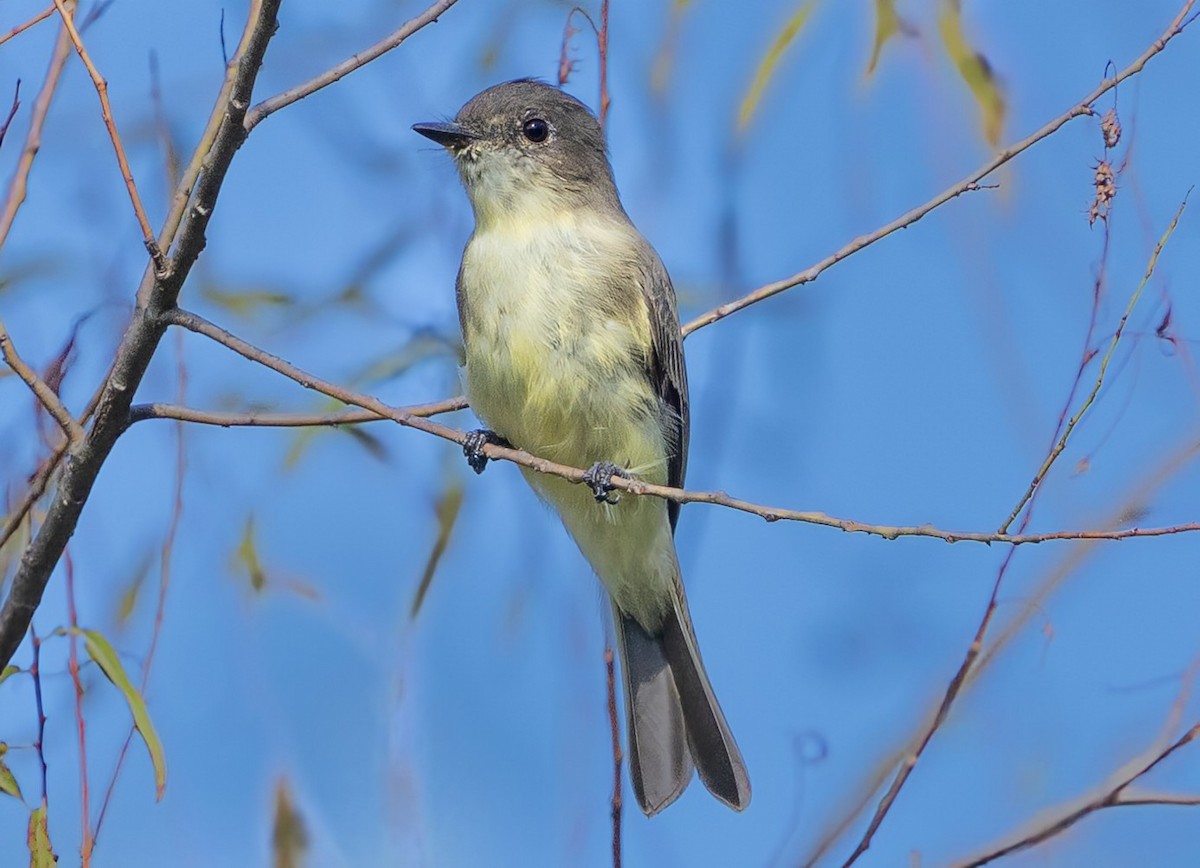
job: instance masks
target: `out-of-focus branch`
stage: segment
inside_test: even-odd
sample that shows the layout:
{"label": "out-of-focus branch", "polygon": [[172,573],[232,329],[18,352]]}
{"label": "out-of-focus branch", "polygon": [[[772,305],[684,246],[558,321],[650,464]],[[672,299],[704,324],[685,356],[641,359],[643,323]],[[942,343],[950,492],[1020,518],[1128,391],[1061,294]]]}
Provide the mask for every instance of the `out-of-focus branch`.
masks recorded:
{"label": "out-of-focus branch", "polygon": [[83,439],[84,431],[69,412],[53,389],[20,357],[2,320],[0,320],[0,355],[19,378],[24,381],[41,404],[62,429],[70,442],[75,443]]}
{"label": "out-of-focus branch", "polygon": [[257,104],[246,114],[245,127],[248,132],[269,115],[316,92],[340,79],[398,46],[414,33],[435,21],[459,0],[438,0],[418,15],[407,21],[387,37],[317,76],[305,82]]}
{"label": "out-of-focus branch", "polygon": [[56,6],[52,5],[25,22],[13,28],[8,32],[0,36],[0,45],[54,14]]}
{"label": "out-of-focus branch", "polygon": [[[1035,534],[1009,534],[942,530],[930,525],[912,526],[873,525],[849,519],[836,518],[820,512],[809,512],[760,505],[734,498],[723,492],[690,491],[648,483],[634,478],[613,477],[613,488],[639,496],[654,496],[681,503],[707,503],[757,515],[770,522],[785,520],[830,527],[851,533],[863,533],[891,540],[901,537],[925,537],[950,542],[1000,543],[1014,546],[1060,540],[1116,540],[1143,537],[1153,537],[1200,531],[1200,522],[1167,527],[1102,530],[1063,531]],[[239,338],[194,313],[175,308],[164,313],[164,320],[216,341],[248,359],[265,366],[311,390],[364,409],[375,417],[382,417],[462,445],[467,433],[426,419],[412,408],[392,407],[371,396],[350,390],[318,377]],[[573,483],[583,483],[586,471],[549,461],[518,449],[489,444],[483,448],[489,459],[503,459],[539,472],[559,476]],[[213,414],[182,408],[165,409],[162,405],[148,405],[138,413],[142,419],[170,413],[166,418],[180,418],[185,414],[207,424],[264,424],[246,422],[254,414]],[[285,423],[341,424],[330,416],[284,417]],[[424,406],[459,410],[461,398]]]}
{"label": "out-of-focus branch", "polygon": [[33,106],[30,123],[21,153],[0,214],[0,248],[2,248],[16,216],[26,196],[30,171],[41,144],[41,135],[52,100],[71,50],[71,42],[65,26],[61,26],[52,53],[46,75]]}
{"label": "out-of-focus branch", "polygon": [[173,252],[162,268],[148,267],[138,292],[135,313],[122,339],[100,395],[91,428],[82,441],[69,447],[55,495],[39,530],[23,554],[0,611],[0,667],[8,663],[19,646],[50,577],[74,529],[100,469],[127,423],[132,398],[168,325],[161,314],[175,304],[183,284],[204,245],[206,229],[232,158],[245,139],[244,116],[269,40],[276,30],[279,0],[256,0],[251,6],[243,36],[230,67],[227,83],[215,108],[217,132],[203,160],[204,169]]}
{"label": "out-of-focus branch", "polygon": [[114,149],[120,171],[128,192],[143,238],[143,243],[158,268],[163,265],[163,255],[155,239],[143,206],[118,132],[116,128],[107,91],[107,83],[93,64],[74,22],[75,3],[71,0],[53,0],[72,44],[88,72],[99,98],[102,116]]}
{"label": "out-of-focus branch", "polygon": [[963,868],[976,868],[1002,857],[1037,845],[1064,832],[1089,815],[1105,808],[1126,806],[1163,805],[1200,806],[1200,796],[1168,794],[1129,794],[1129,787],[1176,751],[1200,736],[1200,724],[1195,724],[1179,738],[1164,749],[1153,748],[1146,754],[1128,763],[1093,793],[1051,810],[1033,823],[1031,829],[1017,834],[1014,839],[958,864]]}
{"label": "out-of-focus branch", "polygon": [[1052,134],[1075,118],[1093,114],[1092,103],[1128,78],[1140,72],[1148,61],[1163,50],[1167,44],[1194,20],[1187,17],[1196,0],[1188,0],[1163,33],[1141,56],[1114,77],[1106,80],[1080,101],[1030,135],[1000,151],[993,159],[924,204],[907,212],[879,229],[858,238],[809,268],[784,279],[765,285],[739,298],[712,309],[684,325],[682,329],[684,336],[781,292],[813,281],[824,271],[851,255],[901,229],[909,227],[934,210],[962,194],[980,188],[979,182],[1021,153]]}
{"label": "out-of-focus branch", "polygon": [[[387,417],[368,410],[350,410],[331,413],[306,413],[234,412],[208,411],[174,405],[154,403],[132,406],[130,413],[130,423],[151,419],[168,419],[224,427],[312,427],[357,424],[387,420]],[[467,408],[468,404],[464,398],[453,398],[435,402],[403,408],[403,412],[413,416],[428,417]]]}

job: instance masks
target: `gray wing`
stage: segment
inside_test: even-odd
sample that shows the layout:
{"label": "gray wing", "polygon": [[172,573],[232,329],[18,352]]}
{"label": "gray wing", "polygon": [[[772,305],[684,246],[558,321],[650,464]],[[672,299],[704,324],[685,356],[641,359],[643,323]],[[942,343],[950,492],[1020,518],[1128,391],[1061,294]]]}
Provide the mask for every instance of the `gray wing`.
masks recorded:
{"label": "gray wing", "polygon": [[[649,366],[652,383],[665,408],[663,431],[668,450],[668,486],[683,487],[685,478],[690,428],[688,390],[676,298],[670,278],[654,249],[645,240],[642,260],[645,264],[642,286],[649,314],[652,348]],[[668,510],[672,529],[677,524],[680,503],[668,502]]]}

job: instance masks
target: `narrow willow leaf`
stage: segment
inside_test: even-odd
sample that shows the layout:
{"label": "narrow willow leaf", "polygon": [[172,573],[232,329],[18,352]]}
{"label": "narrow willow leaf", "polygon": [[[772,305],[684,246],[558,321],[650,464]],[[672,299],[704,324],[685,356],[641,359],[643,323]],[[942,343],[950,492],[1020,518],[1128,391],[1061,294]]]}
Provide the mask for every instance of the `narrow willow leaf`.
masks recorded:
{"label": "narrow willow leaf", "polygon": [[895,0],[874,0],[876,9],[874,42],[866,73],[868,77],[872,75],[876,69],[883,49],[887,42],[900,33],[915,35],[915,30],[902,19],[897,12]]}
{"label": "narrow willow leaf", "polygon": [[58,860],[52,848],[48,832],[47,819],[47,805],[44,798],[41,805],[30,814],[27,837],[27,842],[30,855],[30,868],[55,868]]}
{"label": "narrow willow leaf", "polygon": [[464,492],[461,482],[455,479],[449,485],[438,501],[436,508],[438,523],[438,533],[425,566],[423,574],[410,609],[410,618],[416,618],[433,579],[439,562],[447,546],[461,508]]}
{"label": "narrow willow leaf", "polygon": [[250,586],[255,592],[262,592],[267,584],[267,578],[258,555],[257,549],[254,518],[251,514],[246,521],[241,540],[234,555],[235,565],[244,569],[248,575]]}
{"label": "narrow willow leaf", "polygon": [[740,105],[737,124],[739,132],[745,132],[762,99],[765,89],[777,70],[778,65],[789,47],[807,23],[816,5],[816,0],[805,0],[787,21],[775,38],[757,67],[753,80]]}
{"label": "narrow willow leaf", "polygon": [[943,7],[939,22],[941,36],[948,55],[971,92],[979,107],[984,138],[993,147],[999,145],[1006,113],[1006,105],[993,69],[986,57],[971,46],[964,32],[960,0],[943,0]]}
{"label": "narrow willow leaf", "polygon": [[86,650],[93,661],[97,664],[108,679],[123,695],[131,713],[137,730],[146,746],[154,769],[157,799],[161,800],[165,789],[166,777],[165,755],[161,742],[150,718],[143,697],[130,681],[118,656],[106,638],[97,631],[84,629],[79,631],[86,639]]}
{"label": "narrow willow leaf", "polygon": [[4,667],[2,671],[0,671],[0,683],[2,683],[11,676],[22,671],[19,667],[9,664]]}
{"label": "narrow willow leaf", "polygon": [[280,309],[294,306],[297,302],[288,294],[281,291],[257,289],[225,290],[210,285],[202,288],[200,294],[204,299],[230,313],[244,319],[251,318],[268,309]]}

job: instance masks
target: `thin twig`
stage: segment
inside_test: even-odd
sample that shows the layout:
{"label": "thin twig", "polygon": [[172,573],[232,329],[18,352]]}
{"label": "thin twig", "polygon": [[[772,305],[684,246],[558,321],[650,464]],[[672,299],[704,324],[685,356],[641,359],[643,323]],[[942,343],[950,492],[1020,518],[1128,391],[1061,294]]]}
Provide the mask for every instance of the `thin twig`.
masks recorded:
{"label": "thin twig", "polygon": [[7,33],[0,35],[0,45],[54,14],[56,6],[52,5],[27,21],[13,28]]}
{"label": "thin twig", "polygon": [[[1154,537],[1200,531],[1200,522],[1157,528],[1129,528],[1117,530],[1060,531],[1036,534],[1009,534],[942,530],[931,525],[911,526],[873,525],[816,512],[765,506],[734,498],[723,492],[691,491],[648,483],[634,478],[613,477],[613,488],[639,496],[654,496],[680,503],[707,503],[757,515],[770,522],[787,520],[830,527],[850,533],[863,533],[891,540],[901,537],[925,537],[949,542],[999,543],[1013,546],[1060,540],[1116,540],[1144,537]],[[350,390],[318,377],[231,334],[224,329],[191,312],[177,309],[164,313],[164,320],[216,341],[248,359],[277,372],[301,385],[347,404],[367,409],[370,413],[462,445],[466,439],[466,432],[430,421],[417,411],[425,408],[392,407],[371,396]],[[489,459],[504,459],[539,472],[559,476],[571,482],[582,483],[586,471],[543,459],[518,449],[489,444],[483,448]],[[168,418],[190,417],[211,424],[247,422],[251,417],[243,413],[225,416],[182,408],[170,408]],[[319,416],[300,420],[320,424],[337,424],[335,417]],[[162,405],[144,405],[138,417],[151,418],[161,410],[149,410]],[[451,409],[444,401],[426,407]],[[281,422],[292,422],[301,417],[282,417]]]}
{"label": "thin twig", "polygon": [[97,70],[86,50],[74,21],[75,4],[67,0],[54,0],[70,39],[76,51],[86,68],[98,95],[103,119],[113,146],[120,171],[124,180],[143,238],[143,242],[157,268],[161,269],[164,263],[163,254],[157,243],[145,212],[118,132],[116,128],[107,91],[107,83]]}
{"label": "thin twig", "polygon": [[[130,413],[130,423],[153,419],[166,419],[224,427],[307,427],[336,426],[389,420],[385,417],[368,410],[346,410],[333,413],[310,413],[226,412],[200,410],[183,406],[153,403],[132,406]],[[427,417],[468,408],[466,400],[461,397],[402,408],[409,415]]]}
{"label": "thin twig", "polygon": [[[1001,586],[1017,549],[1012,546],[1007,552],[998,571],[983,615],[961,664],[949,684],[937,713],[924,730],[912,751],[906,756],[891,785],[879,802],[866,830],[844,865],[848,868],[870,847],[873,837],[888,814],[931,740],[944,722],[967,680],[982,650],[984,640],[996,611]],[[1059,453],[1074,425],[1094,399],[1102,384],[1104,372],[1136,302],[1154,270],[1158,256],[1177,224],[1184,205],[1180,205],[1168,229],[1151,255],[1146,272],[1132,296],[1104,360],[1095,386],[1081,409],[1067,425],[1059,442]],[[1035,487],[1031,487],[1021,504],[1013,513],[1014,518],[1035,494]],[[1031,508],[1025,511],[1020,527],[1022,534],[1031,522],[1032,512]],[[1011,517],[999,530],[1004,533],[1011,522]]]}
{"label": "thin twig", "polygon": [[76,604],[73,561],[69,549],[64,552],[65,582],[70,629],[69,634],[68,670],[74,687],[75,703],[75,718],[79,755],[81,842],[80,846],[81,868],[90,866],[94,843],[90,822],[90,793],[87,756],[86,728],[83,710],[84,689],[80,675],[78,651],[78,616]]}
{"label": "thin twig", "polygon": [[409,37],[435,21],[459,0],[438,0],[418,15],[407,21],[389,36],[315,77],[305,82],[257,104],[246,114],[245,127],[247,133],[269,115],[308,96],[340,79],[398,46]]}
{"label": "thin twig", "polygon": [[1071,433],[1093,403],[1102,387],[1108,366],[1122,337],[1127,323],[1144,289],[1154,272],[1158,258],[1174,231],[1187,203],[1186,195],[1166,230],[1155,245],[1143,275],[1131,297],[1111,339],[1107,350],[1101,361],[1095,382],[1079,409],[1067,423],[1058,441],[1035,474],[1027,489],[1002,525],[998,529],[1000,533],[1005,533],[1033,496],[1035,491],[1057,459],[1065,449]]}
{"label": "thin twig", "polygon": [[0,355],[17,376],[27,385],[39,402],[60,427],[71,443],[81,442],[85,435],[84,430],[62,403],[60,398],[48,384],[20,357],[2,320],[0,320]]}
{"label": "thin twig", "polygon": [[17,78],[15,86],[13,99],[8,113],[2,124],[0,124],[0,146],[2,146],[8,130],[20,107],[20,93],[21,79]]}
{"label": "thin twig", "polygon": [[687,323],[682,329],[685,336],[758,302],[792,288],[813,281],[824,271],[847,257],[897,231],[912,225],[937,208],[965,193],[979,188],[979,182],[1028,148],[1051,135],[1074,118],[1093,114],[1091,104],[1124,80],[1136,74],[1193,20],[1185,18],[1196,0],[1188,0],[1161,36],[1136,60],[1113,78],[1104,81],[1081,101],[1024,139],[1002,150],[991,160],[926,203],[902,215],[879,229],[858,238],[809,268],[784,279],[765,285],[733,301],[718,306]]}
{"label": "thin twig", "polygon": [[0,611],[0,666],[7,664],[22,641],[52,573],[75,527],[101,468],[127,423],[129,406],[167,327],[159,312],[174,305],[185,280],[205,244],[205,232],[234,154],[245,140],[244,115],[270,39],[276,30],[279,0],[253,0],[246,26],[215,112],[222,120],[203,161],[204,167],[170,262],[163,269],[147,268],[138,291],[138,305],[122,339],[96,405],[95,420],[85,441],[71,448],[43,522],[22,557]]}
{"label": "thin twig", "polygon": [[71,43],[65,26],[60,26],[46,75],[33,106],[30,123],[23,146],[0,216],[0,249],[4,245],[16,216],[26,197],[29,177],[34,160],[40,148],[41,137],[51,102],[61,79],[61,75],[71,51]]}
{"label": "thin twig", "polygon": [[614,653],[612,647],[605,647],[604,656],[606,676],[607,709],[609,722],[613,765],[613,782],[610,803],[611,807],[612,841],[612,868],[621,868],[622,858],[622,810],[623,806],[622,785],[622,764],[623,756],[620,743],[618,711],[616,697]]}

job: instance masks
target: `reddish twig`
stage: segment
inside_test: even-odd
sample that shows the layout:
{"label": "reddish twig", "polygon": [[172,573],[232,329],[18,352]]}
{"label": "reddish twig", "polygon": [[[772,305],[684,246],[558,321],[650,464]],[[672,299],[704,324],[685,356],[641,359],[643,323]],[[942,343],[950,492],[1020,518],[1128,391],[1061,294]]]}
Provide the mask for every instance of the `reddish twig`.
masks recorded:
{"label": "reddish twig", "polygon": [[34,159],[40,148],[41,136],[52,100],[71,49],[69,37],[65,27],[60,27],[46,75],[34,104],[24,144],[0,214],[0,248],[2,248],[18,212],[26,197],[29,177]]}
{"label": "reddish twig", "polygon": [[122,141],[116,128],[107,91],[107,83],[97,70],[86,50],[74,21],[74,4],[68,0],[53,0],[76,52],[85,66],[98,95],[103,119],[113,146],[120,171],[128,192],[143,238],[143,242],[157,269],[162,270],[164,263],[163,254],[156,240],[145,212],[127,159]]}
{"label": "reddish twig", "polygon": [[50,6],[27,21],[13,28],[8,32],[0,36],[0,44],[4,43],[54,14],[55,10],[55,5]]}
{"label": "reddish twig", "polygon": [[607,75],[609,22],[609,0],[601,0],[601,23],[598,27],[588,12],[578,5],[573,7],[567,12],[561,44],[558,78],[558,83],[560,87],[566,84],[574,68],[574,62],[569,59],[568,54],[571,38],[580,31],[572,23],[572,18],[578,14],[587,22],[596,38],[599,61],[600,97],[598,117],[601,128],[605,128],[606,119],[610,104]]}

